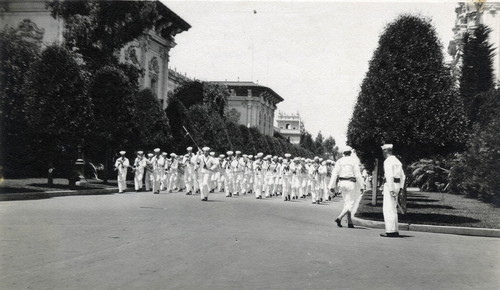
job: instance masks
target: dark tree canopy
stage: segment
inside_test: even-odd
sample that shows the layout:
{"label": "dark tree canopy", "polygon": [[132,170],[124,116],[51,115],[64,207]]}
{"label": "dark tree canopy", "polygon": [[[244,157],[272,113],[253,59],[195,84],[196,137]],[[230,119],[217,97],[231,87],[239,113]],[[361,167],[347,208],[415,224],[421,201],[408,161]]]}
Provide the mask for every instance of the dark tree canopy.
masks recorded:
{"label": "dark tree canopy", "polygon": [[0,30],[0,140],[0,163],[4,168],[4,173],[9,177],[34,174],[30,169],[31,158],[27,158],[30,150],[29,145],[31,138],[29,132],[26,118],[27,78],[27,72],[33,63],[38,61],[40,54],[38,46],[31,42],[25,41],[15,34],[15,31],[11,29]]}
{"label": "dark tree canopy", "polygon": [[93,63],[107,63],[114,58],[113,53],[121,48],[127,43],[141,36],[146,29],[150,29],[160,20],[157,7],[157,1],[103,1],[99,0],[77,1],[52,0],[48,2],[47,6],[51,10],[54,17],[59,16],[63,18],[65,22],[65,26],[64,35],[68,48],[76,47],[86,60]]}
{"label": "dark tree canopy", "polygon": [[205,104],[212,110],[218,112],[220,116],[224,116],[225,113],[230,112],[227,109],[227,100],[230,94],[228,88],[223,85],[207,82],[195,81],[188,82],[177,88],[174,93],[177,99],[181,101],[187,109],[196,104]]}
{"label": "dark tree canopy", "polygon": [[493,65],[494,49],[489,42],[489,36],[491,29],[481,24],[480,23],[471,36],[467,32],[464,36],[463,59],[460,81],[460,94],[463,100],[466,111],[471,125],[477,121],[478,117],[478,110],[484,100],[477,94],[486,92],[493,88],[494,84],[493,69]]}
{"label": "dark tree canopy", "polygon": [[86,74],[79,66],[73,53],[69,52],[66,48],[54,45],[48,47],[42,52],[41,59],[33,64],[30,70],[28,87],[30,92],[27,102],[26,110],[29,123],[33,129],[34,135],[33,145],[36,150],[33,154],[42,160],[47,168],[52,165],[56,167],[56,172],[70,173],[68,169],[72,165],[71,160],[77,159],[78,146],[83,146],[90,136],[90,130],[93,123],[92,103],[86,92],[87,88]]}
{"label": "dark tree canopy", "polygon": [[450,74],[443,61],[442,47],[430,22],[419,17],[410,15],[402,15],[386,27],[379,40],[379,44],[370,62],[368,71],[362,83],[360,92],[348,128],[348,143],[354,147],[366,165],[370,165],[375,157],[381,157],[380,145],[385,142],[394,144],[396,152],[407,162],[438,154],[445,154],[462,149],[465,136],[464,129],[467,123],[464,113],[462,101],[454,90]]}

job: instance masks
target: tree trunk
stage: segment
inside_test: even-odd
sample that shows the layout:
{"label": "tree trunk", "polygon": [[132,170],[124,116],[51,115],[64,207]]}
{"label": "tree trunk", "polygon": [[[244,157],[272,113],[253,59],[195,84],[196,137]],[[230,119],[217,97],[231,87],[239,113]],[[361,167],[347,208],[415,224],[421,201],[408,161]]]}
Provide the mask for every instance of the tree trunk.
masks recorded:
{"label": "tree trunk", "polygon": [[371,204],[376,207],[377,201],[378,182],[378,159],[375,159],[375,163],[373,172],[372,173],[372,199]]}
{"label": "tree trunk", "polygon": [[103,176],[103,184],[107,184],[108,183],[108,179],[109,161],[109,150],[106,150],[105,155],[104,169]]}

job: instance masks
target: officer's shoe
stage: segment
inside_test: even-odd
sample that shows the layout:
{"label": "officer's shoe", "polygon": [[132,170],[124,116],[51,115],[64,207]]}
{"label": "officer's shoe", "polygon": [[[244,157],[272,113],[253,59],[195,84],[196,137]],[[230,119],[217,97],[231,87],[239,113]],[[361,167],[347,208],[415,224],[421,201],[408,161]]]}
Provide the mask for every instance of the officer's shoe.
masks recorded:
{"label": "officer's shoe", "polygon": [[399,237],[399,233],[398,232],[394,232],[392,233],[388,233],[380,234],[381,237]]}
{"label": "officer's shoe", "polygon": [[338,227],[342,227],[341,222],[342,221],[338,218],[336,219],[335,220],[335,221]]}
{"label": "officer's shoe", "polygon": [[348,228],[354,228],[354,225],[352,224],[348,224]]}

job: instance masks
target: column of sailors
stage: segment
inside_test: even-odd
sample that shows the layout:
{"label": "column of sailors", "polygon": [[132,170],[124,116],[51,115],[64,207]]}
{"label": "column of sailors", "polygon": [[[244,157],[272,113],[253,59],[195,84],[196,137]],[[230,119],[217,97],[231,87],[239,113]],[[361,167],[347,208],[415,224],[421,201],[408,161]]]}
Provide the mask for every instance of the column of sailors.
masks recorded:
{"label": "column of sailors", "polygon": [[251,155],[243,154],[239,151],[229,151],[224,154],[217,155],[206,146],[194,153],[192,147],[187,147],[187,154],[181,155],[163,152],[158,148],[147,154],[142,151],[138,151],[134,162],[129,164],[125,156],[125,150],[120,152],[121,157],[117,159],[115,166],[118,170],[119,188],[119,193],[125,192],[126,186],[125,180],[127,166],[131,167],[134,173],[134,186],[136,191],[151,191],[155,194],[162,192],[185,191],[187,195],[200,194],[202,200],[207,200],[210,193],[217,191],[225,193],[226,197],[253,194],[256,199],[268,198],[281,196],[285,202],[295,199],[304,199],[310,195],[312,199],[312,203],[317,204],[332,198],[332,194],[328,188],[328,182],[335,162],[316,157],[312,159],[296,157],[292,158],[291,154],[286,154],[282,157],[261,154]]}

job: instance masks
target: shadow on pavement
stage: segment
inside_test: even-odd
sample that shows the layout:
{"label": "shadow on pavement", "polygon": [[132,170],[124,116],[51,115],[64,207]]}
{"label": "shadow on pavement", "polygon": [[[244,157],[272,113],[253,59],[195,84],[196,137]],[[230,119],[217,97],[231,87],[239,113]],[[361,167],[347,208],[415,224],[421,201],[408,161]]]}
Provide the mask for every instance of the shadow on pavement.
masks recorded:
{"label": "shadow on pavement", "polygon": [[[455,215],[451,215],[431,213],[408,213],[404,215],[400,214],[398,218],[400,223],[404,223],[427,224],[452,224],[475,223],[480,222],[480,220],[468,217],[461,216]],[[364,218],[368,219],[373,220],[383,221],[383,212],[368,212],[366,213],[358,213],[356,216],[360,218]]]}

